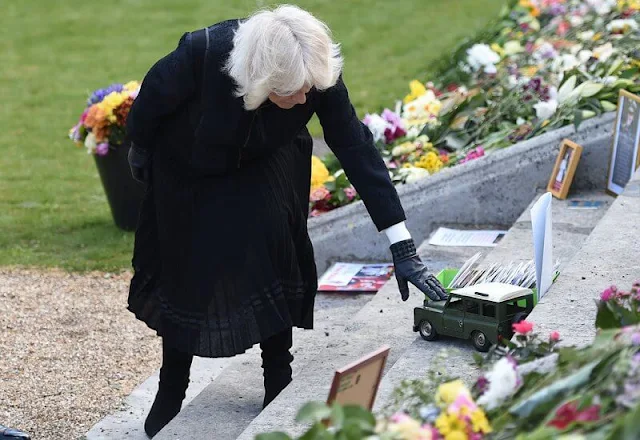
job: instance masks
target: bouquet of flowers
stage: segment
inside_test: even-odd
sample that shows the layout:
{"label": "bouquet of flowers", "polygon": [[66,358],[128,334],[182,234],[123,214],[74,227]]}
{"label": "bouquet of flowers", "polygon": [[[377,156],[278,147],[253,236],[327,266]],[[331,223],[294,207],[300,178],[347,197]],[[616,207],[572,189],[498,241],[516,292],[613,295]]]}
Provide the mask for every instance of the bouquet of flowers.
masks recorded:
{"label": "bouquet of flowers", "polygon": [[[299,421],[313,424],[300,439],[311,440],[363,439],[374,440],[526,440],[566,439],[577,440],[597,439],[608,440],[640,438],[640,295],[640,282],[636,282],[628,292],[612,287],[602,293],[596,322],[605,324],[606,328],[600,328],[594,342],[586,347],[557,347],[561,337],[555,330],[544,339],[533,333],[534,324],[526,321],[514,324],[515,337],[513,341],[504,341],[481,362],[484,371],[470,388],[460,380],[448,376],[446,365],[442,365],[443,355],[425,379],[406,380],[396,390],[394,402],[378,417],[359,407],[329,407],[322,403],[308,403],[300,412]],[[291,440],[284,432],[259,435],[257,440]],[[332,422],[328,427],[322,422],[328,419]]]}
{"label": "bouquet of flowers", "polygon": [[125,84],[114,84],[106,88],[94,91],[88,99],[86,107],[76,125],[70,129],[69,138],[79,146],[83,146],[87,149],[87,153],[102,156],[107,155],[110,149],[114,149],[123,142],[125,134],[125,124],[130,109],[139,91],[140,83],[136,81],[132,81]]}

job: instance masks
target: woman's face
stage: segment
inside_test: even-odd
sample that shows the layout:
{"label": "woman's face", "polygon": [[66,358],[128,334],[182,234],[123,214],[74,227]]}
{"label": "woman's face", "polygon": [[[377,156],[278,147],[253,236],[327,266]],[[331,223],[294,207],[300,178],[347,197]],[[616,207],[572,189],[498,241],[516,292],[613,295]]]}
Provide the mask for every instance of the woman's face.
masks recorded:
{"label": "woman's face", "polygon": [[282,96],[272,92],[269,96],[269,100],[279,107],[283,109],[289,109],[293,108],[296,104],[304,104],[307,98],[306,95],[311,90],[311,86],[305,86],[294,94],[286,96]]}

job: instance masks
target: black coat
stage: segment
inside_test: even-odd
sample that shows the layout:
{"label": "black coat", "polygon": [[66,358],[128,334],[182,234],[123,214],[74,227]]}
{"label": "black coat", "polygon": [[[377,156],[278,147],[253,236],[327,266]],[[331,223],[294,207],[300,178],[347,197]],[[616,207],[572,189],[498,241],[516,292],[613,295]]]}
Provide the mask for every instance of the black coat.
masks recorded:
{"label": "black coat", "polygon": [[153,152],[151,180],[140,214],[133,260],[135,274],[130,288],[129,309],[166,339],[165,343],[201,356],[232,356],[290,327],[312,328],[317,277],[312,246],[307,229],[312,141],[305,126],[315,112],[319,117],[328,144],[337,156],[380,230],[405,220],[404,213],[385,166],[372,141],[371,132],[357,118],[342,79],[327,91],[310,90],[306,103],[284,111],[268,101],[255,111],[245,111],[242,99],[234,96],[234,84],[222,68],[230,52],[237,21],[226,21],[208,29],[211,44],[205,60],[205,76],[198,72],[191,34],[184,34],[177,49],[156,63],[147,74],[127,120],[128,135],[134,143]]}

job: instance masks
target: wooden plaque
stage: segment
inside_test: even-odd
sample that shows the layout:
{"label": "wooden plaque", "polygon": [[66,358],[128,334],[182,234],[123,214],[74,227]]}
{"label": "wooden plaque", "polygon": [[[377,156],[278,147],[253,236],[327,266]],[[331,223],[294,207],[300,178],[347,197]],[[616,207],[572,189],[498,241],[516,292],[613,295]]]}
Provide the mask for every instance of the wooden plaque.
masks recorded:
{"label": "wooden plaque", "polygon": [[582,150],[581,146],[565,138],[561,144],[559,153],[547,187],[547,191],[551,192],[553,196],[559,199],[566,199],[578,165]]}
{"label": "wooden plaque", "polygon": [[640,139],[640,97],[625,90],[620,90],[619,95],[617,116],[615,120],[614,133],[610,158],[607,182],[607,192],[613,195],[618,195],[622,193],[626,185],[640,164],[640,156],[638,153],[638,146]]}
{"label": "wooden plaque", "polygon": [[334,403],[341,405],[360,405],[369,410],[372,410],[387,359],[390,349],[387,345],[374,352],[343,368],[336,371],[329,396],[327,402],[330,405]]}

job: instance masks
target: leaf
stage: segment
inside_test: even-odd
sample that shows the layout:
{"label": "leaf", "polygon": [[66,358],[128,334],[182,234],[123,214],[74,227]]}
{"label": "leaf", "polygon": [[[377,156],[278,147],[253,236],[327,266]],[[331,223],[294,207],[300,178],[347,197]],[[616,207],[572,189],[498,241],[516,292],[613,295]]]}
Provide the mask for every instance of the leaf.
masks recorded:
{"label": "leaf", "polygon": [[583,114],[582,110],[578,109],[576,109],[574,113],[574,119],[573,121],[575,130],[578,131],[578,130],[580,126],[583,121]]}
{"label": "leaf", "polygon": [[339,404],[334,404],[331,409],[331,420],[332,426],[339,429],[342,428],[345,422],[345,414],[343,409]]}
{"label": "leaf", "polygon": [[297,440],[318,440],[327,437],[327,431],[325,427],[321,423],[316,423],[304,434]]}
{"label": "leaf", "polygon": [[580,98],[588,98],[593,96],[597,94],[604,88],[603,84],[596,83],[589,81],[581,84],[581,89]]}
{"label": "leaf", "polygon": [[597,307],[597,312],[595,324],[596,328],[605,329],[620,328],[620,323],[611,309],[606,302],[599,301]]}
{"label": "leaf", "polygon": [[602,100],[601,99],[600,104],[604,110],[604,111],[609,112],[614,111],[617,109],[617,105],[610,102],[608,101]]}
{"label": "leaf", "polygon": [[558,92],[558,101],[560,104],[564,103],[572,92],[574,91],[577,79],[576,75],[569,77],[560,88]]}
{"label": "leaf", "polygon": [[348,405],[343,407],[345,418],[348,420],[354,420],[358,421],[360,425],[365,429],[373,429],[376,424],[376,419],[372,413],[361,406],[355,405]]}
{"label": "leaf", "polygon": [[484,360],[482,356],[478,353],[477,352],[473,352],[472,357],[473,355],[474,362],[478,365],[482,365]]}
{"label": "leaf", "polygon": [[318,423],[330,417],[332,412],[330,408],[323,402],[309,402],[302,407],[298,413],[296,417],[296,421],[300,423]]}
{"label": "leaf", "polygon": [[623,440],[635,440],[640,438],[640,405],[636,405],[634,409],[627,414],[625,418]]}
{"label": "leaf", "polygon": [[[261,434],[257,435],[255,439],[256,440],[293,440],[288,435],[282,432],[272,432],[274,433]],[[304,439],[306,440],[310,440],[313,438],[308,438],[310,439]]]}

